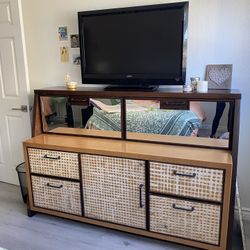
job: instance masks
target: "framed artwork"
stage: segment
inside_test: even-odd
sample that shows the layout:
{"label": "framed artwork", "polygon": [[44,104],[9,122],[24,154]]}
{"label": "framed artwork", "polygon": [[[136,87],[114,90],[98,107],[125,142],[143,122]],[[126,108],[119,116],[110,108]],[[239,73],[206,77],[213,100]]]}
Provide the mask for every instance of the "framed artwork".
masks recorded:
{"label": "framed artwork", "polygon": [[68,35],[67,26],[59,26],[58,29],[58,35],[59,41],[67,41],[68,39]]}
{"label": "framed artwork", "polygon": [[69,62],[69,48],[66,46],[62,46],[64,47],[60,47],[60,56],[61,62],[65,63],[63,62]]}
{"label": "framed artwork", "polygon": [[72,56],[72,60],[74,65],[80,65],[81,63],[81,59],[79,54],[73,54]]}
{"label": "framed artwork", "polygon": [[79,48],[79,35],[77,34],[72,34],[71,36],[70,34],[71,48]]}
{"label": "framed artwork", "polygon": [[208,88],[211,89],[229,89],[231,88],[232,72],[232,64],[220,64],[216,65],[207,65],[206,68],[206,74],[205,78],[208,82]]}

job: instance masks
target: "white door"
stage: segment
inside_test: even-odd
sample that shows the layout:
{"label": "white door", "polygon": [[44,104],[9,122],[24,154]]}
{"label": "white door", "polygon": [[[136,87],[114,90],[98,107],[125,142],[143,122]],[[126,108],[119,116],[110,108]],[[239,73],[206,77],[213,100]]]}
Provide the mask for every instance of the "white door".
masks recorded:
{"label": "white door", "polygon": [[23,161],[23,156],[22,141],[31,136],[31,130],[29,112],[13,109],[21,109],[22,104],[23,106],[28,109],[28,85],[29,87],[24,39],[21,6],[21,0],[0,0],[0,181],[16,184],[19,183],[15,169],[16,166]]}

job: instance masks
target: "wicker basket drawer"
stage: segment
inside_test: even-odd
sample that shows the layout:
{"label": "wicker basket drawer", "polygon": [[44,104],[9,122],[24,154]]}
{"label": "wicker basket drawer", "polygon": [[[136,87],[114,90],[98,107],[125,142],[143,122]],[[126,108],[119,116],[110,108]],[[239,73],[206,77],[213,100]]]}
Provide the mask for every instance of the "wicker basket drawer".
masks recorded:
{"label": "wicker basket drawer", "polygon": [[207,243],[215,245],[219,245],[220,225],[220,217],[221,209],[220,205],[216,205],[205,203],[195,202],[178,199],[150,195],[150,231],[152,231],[160,233],[189,239]]}
{"label": "wicker basket drawer", "polygon": [[80,188],[80,184],[75,182],[66,181],[58,180],[51,178],[33,176],[31,177],[32,183],[33,196],[34,206],[44,208],[50,209],[58,211],[77,215],[81,215],[81,209]]}
{"label": "wicker basket drawer", "polygon": [[30,167],[31,173],[38,173],[47,175],[63,177],[75,179],[79,179],[79,172],[78,155],[77,153],[73,153],[58,151],[47,150],[41,149],[32,148],[28,148],[29,163]]}
{"label": "wicker basket drawer", "polygon": [[150,190],[154,192],[179,195],[187,197],[197,198],[214,201],[222,201],[223,185],[223,177],[224,173],[223,170],[195,167],[185,166],[170,164],[151,162],[150,165]]}

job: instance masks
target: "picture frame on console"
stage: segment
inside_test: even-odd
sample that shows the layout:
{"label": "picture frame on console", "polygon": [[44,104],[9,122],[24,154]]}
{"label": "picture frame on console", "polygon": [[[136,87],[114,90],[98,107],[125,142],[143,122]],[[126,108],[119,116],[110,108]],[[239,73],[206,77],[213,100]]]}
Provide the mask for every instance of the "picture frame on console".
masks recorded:
{"label": "picture frame on console", "polygon": [[208,82],[208,88],[211,89],[231,89],[232,74],[233,66],[232,64],[212,64],[206,66],[206,76],[205,78]]}

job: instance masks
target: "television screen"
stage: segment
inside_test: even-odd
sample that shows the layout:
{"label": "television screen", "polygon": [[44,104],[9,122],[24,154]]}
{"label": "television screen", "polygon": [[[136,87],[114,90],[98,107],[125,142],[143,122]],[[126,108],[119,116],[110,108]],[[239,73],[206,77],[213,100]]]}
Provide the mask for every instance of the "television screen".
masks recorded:
{"label": "television screen", "polygon": [[79,27],[82,69],[82,77],[83,83],[120,84],[136,84],[140,85],[145,84],[151,85],[176,84],[183,84],[185,80],[185,64],[183,58],[184,49],[185,15],[187,3],[180,3],[176,4],[169,4],[118,9],[95,11],[79,12]]}

